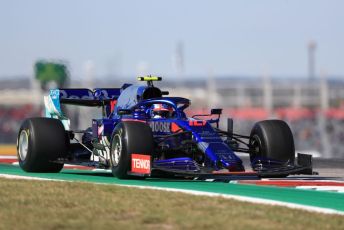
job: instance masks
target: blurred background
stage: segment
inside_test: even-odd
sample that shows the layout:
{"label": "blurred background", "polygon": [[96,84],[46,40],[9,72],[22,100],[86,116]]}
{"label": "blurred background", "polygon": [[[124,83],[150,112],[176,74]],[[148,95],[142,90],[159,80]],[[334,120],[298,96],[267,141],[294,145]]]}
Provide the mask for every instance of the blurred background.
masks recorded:
{"label": "blurred background", "polygon": [[[0,0],[0,145],[5,146],[14,146],[20,124],[24,118],[43,115],[43,96],[50,88],[63,87],[119,87],[124,83],[135,83],[137,75],[152,74],[162,76],[164,81],[157,84],[165,90],[169,90],[172,96],[180,96],[190,98],[192,102],[188,114],[205,113],[211,108],[223,107],[223,118],[229,117],[234,118],[234,130],[248,135],[252,126],[256,121],[277,118],[286,120],[293,130],[297,151],[324,157],[344,158],[344,38],[343,15],[344,2],[331,0],[326,1],[308,0],[301,1],[283,0],[239,1],[152,1],[106,1],[68,0],[52,1],[34,0],[30,1]],[[69,112],[75,129],[91,126],[91,118],[99,115],[96,111],[83,108],[70,108]],[[222,119],[221,127],[226,129],[226,119]]]}

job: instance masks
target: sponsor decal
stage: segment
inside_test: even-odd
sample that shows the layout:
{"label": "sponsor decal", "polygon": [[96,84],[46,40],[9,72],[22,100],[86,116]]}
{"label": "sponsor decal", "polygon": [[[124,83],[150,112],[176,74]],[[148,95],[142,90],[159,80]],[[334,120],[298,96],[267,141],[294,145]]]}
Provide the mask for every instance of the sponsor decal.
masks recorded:
{"label": "sponsor decal", "polygon": [[117,105],[117,100],[111,100],[110,103],[110,112],[112,113],[114,110],[116,103]]}
{"label": "sponsor decal", "polygon": [[50,93],[52,99],[58,99],[60,95],[60,90],[56,89],[55,90],[51,90]]}
{"label": "sponsor decal", "polygon": [[[58,93],[59,91],[60,97],[60,98],[77,99],[94,99],[94,97],[92,93],[92,91],[88,91],[87,94],[87,95],[82,94],[81,91],[77,89],[73,90],[57,90]],[[73,95],[73,93],[77,94],[81,94],[82,95]]]}
{"label": "sponsor decal", "polygon": [[190,120],[189,122],[189,126],[205,126],[206,125],[206,121],[204,120]]}
{"label": "sponsor decal", "polygon": [[[46,110],[49,114],[50,115],[49,118],[52,115],[62,116],[61,115],[60,109],[56,108],[59,107],[59,102],[55,100],[57,100],[58,99],[53,99],[52,97],[44,96],[44,102]],[[55,104],[54,102],[55,101]]]}
{"label": "sponsor decal", "polygon": [[151,170],[151,159],[150,155],[136,154],[131,154],[131,172],[136,173],[146,174],[150,174]]}
{"label": "sponsor decal", "polygon": [[152,132],[157,132],[170,133],[170,122],[162,122],[156,121],[158,122],[150,122],[149,124],[152,130]]}
{"label": "sponsor decal", "polygon": [[175,122],[172,122],[170,128],[171,132],[174,133],[181,132],[182,130],[182,128],[178,126]]}

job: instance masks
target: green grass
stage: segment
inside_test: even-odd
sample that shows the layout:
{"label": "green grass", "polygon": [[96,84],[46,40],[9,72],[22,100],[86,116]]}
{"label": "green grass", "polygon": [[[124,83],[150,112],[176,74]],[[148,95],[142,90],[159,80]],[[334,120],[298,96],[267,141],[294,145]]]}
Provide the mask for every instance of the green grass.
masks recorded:
{"label": "green grass", "polygon": [[139,189],[107,185],[101,185],[82,183],[12,180],[0,178],[0,229],[141,229],[280,229],[344,229],[344,216],[327,215],[275,206],[259,205],[220,198],[188,195],[179,193]]}

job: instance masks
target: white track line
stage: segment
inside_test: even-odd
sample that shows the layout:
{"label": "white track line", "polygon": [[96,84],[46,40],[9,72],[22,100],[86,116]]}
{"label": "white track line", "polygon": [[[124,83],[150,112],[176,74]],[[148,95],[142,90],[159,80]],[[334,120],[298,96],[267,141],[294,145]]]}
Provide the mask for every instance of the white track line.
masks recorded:
{"label": "white track line", "polygon": [[110,173],[113,171],[110,169],[99,169],[95,168],[97,169],[92,169],[93,172],[106,172]]}
{"label": "white track line", "polygon": [[301,189],[305,189],[321,191],[326,191],[333,192],[344,193],[344,187],[342,186],[298,186],[295,188]]}
{"label": "white track line", "polygon": [[17,156],[7,155],[0,155],[0,159],[17,159]]}
{"label": "white track line", "polygon": [[9,179],[19,179],[32,180],[36,180],[51,181],[64,181],[62,180],[55,179],[41,178],[36,177],[22,176],[16,175],[4,174],[0,174],[0,178],[1,177]]}

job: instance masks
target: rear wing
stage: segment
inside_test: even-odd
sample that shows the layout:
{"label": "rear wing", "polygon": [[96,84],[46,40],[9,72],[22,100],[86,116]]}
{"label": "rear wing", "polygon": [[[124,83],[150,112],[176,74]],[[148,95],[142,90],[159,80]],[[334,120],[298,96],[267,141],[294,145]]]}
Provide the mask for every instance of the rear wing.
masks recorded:
{"label": "rear wing", "polygon": [[45,116],[51,118],[55,118],[61,120],[64,125],[66,130],[69,130],[70,124],[69,120],[63,113],[61,109],[61,104],[67,104],[83,106],[87,106],[104,107],[104,115],[109,116],[113,110],[118,98],[123,90],[130,85],[125,84],[120,88],[96,88],[92,90],[84,88],[55,89],[51,90],[48,96],[44,96],[45,112]]}
{"label": "rear wing", "polygon": [[116,100],[119,96],[121,92],[121,88],[97,88],[93,90],[93,91],[89,89],[58,89],[57,88],[58,92],[53,92],[54,90],[51,91],[50,94],[55,96],[59,93],[59,99],[60,103],[65,104],[70,104],[84,106],[102,106],[110,103],[111,101]]}

